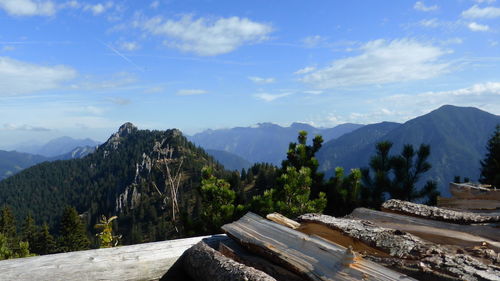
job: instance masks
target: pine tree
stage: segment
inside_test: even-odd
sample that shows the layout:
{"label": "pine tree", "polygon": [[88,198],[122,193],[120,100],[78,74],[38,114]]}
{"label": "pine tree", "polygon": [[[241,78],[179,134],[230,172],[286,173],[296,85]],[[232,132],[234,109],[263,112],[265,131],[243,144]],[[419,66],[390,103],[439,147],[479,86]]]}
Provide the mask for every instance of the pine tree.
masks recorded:
{"label": "pine tree", "polygon": [[479,181],[484,184],[489,184],[497,188],[500,188],[500,124],[496,126],[495,131],[491,137],[488,141],[487,146],[487,152],[485,158],[481,162],[481,173]]}
{"label": "pine tree", "polygon": [[2,234],[9,239],[14,239],[17,237],[16,224],[14,216],[12,210],[10,206],[5,205],[2,209],[0,215],[0,233],[4,233]]}
{"label": "pine tree", "polygon": [[215,233],[220,231],[220,227],[232,219],[237,207],[233,204],[236,198],[236,192],[231,189],[229,183],[222,179],[219,179],[213,175],[213,170],[209,167],[202,168],[202,180],[200,190],[202,201],[202,209],[201,218],[205,231],[209,233]]}
{"label": "pine tree", "polygon": [[37,233],[37,227],[33,218],[30,211],[26,217],[23,223],[21,237],[22,240],[29,243],[29,247],[31,252],[34,252],[34,247],[36,243]]}
{"label": "pine tree", "polygon": [[85,227],[75,208],[73,207],[66,207],[61,218],[59,247],[62,252],[66,252],[84,250],[89,248],[90,242],[87,236],[86,232]]}
{"label": "pine tree", "polygon": [[49,227],[47,223],[44,223],[37,233],[36,240],[32,248],[33,248],[33,252],[40,255],[52,254],[57,252],[57,247],[56,242],[54,238],[50,233],[49,231]]}
{"label": "pine tree", "polygon": [[363,184],[366,189],[365,194],[367,194],[364,199],[367,206],[377,208],[384,202],[384,193],[389,185],[390,183],[389,173],[391,169],[391,164],[389,152],[392,147],[392,142],[381,142],[376,144],[376,155],[371,158],[369,165],[374,174],[373,178],[370,174],[370,169],[366,168],[361,169]]}
{"label": "pine tree", "polygon": [[324,174],[319,172],[318,171],[319,163],[315,156],[316,152],[318,152],[322,145],[324,139],[319,134],[314,137],[312,145],[307,145],[307,137],[308,133],[305,131],[300,131],[297,139],[298,143],[290,143],[287,155],[287,159],[282,162],[281,172],[286,174],[288,167],[294,167],[298,172],[303,167],[310,169],[310,176],[312,180],[311,185],[312,192],[311,193],[311,198],[317,198],[320,192],[323,188],[323,182]]}

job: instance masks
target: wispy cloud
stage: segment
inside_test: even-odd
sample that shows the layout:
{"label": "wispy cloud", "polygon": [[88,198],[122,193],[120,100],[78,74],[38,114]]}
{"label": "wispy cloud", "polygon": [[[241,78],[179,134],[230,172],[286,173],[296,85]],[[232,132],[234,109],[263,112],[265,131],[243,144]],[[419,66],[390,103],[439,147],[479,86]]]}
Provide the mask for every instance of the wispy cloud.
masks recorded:
{"label": "wispy cloud", "polygon": [[26,94],[51,89],[62,88],[64,83],[73,79],[76,77],[77,73],[73,68],[61,65],[49,66],[39,65],[20,61],[7,57],[0,57],[0,95],[7,95]]}
{"label": "wispy cloud", "polygon": [[414,5],[414,9],[420,11],[426,12],[435,11],[439,9],[439,6],[435,5],[430,6],[424,5],[426,4],[421,1],[417,1]]}
{"label": "wispy cloud", "polygon": [[136,21],[134,25],[154,35],[166,37],[164,43],[167,47],[175,48],[186,52],[190,52],[202,56],[213,56],[231,52],[246,44],[259,42],[268,39],[268,35],[272,32],[272,27],[267,24],[255,22],[246,18],[234,17],[213,19],[201,17],[195,18],[191,16],[185,15],[178,20],[164,19],[160,17],[156,17],[142,21]]}
{"label": "wispy cloud", "polygon": [[479,24],[475,22],[472,22],[467,25],[470,30],[473,31],[477,32],[477,31],[481,32],[488,31],[490,29],[488,25],[485,25]]}
{"label": "wispy cloud", "polygon": [[206,90],[198,89],[182,89],[177,91],[177,95],[184,96],[196,95],[200,95],[208,93]]}
{"label": "wispy cloud", "polygon": [[297,75],[309,73],[317,69],[315,68],[317,67],[309,66],[298,70],[293,73]]}
{"label": "wispy cloud", "polygon": [[14,124],[8,123],[3,125],[0,130],[11,131],[23,131],[42,132],[50,131],[52,130],[44,127],[34,126],[33,126],[25,124]]}
{"label": "wispy cloud", "polygon": [[278,99],[283,98],[292,94],[292,93],[271,94],[268,93],[258,93],[254,95],[256,98],[267,102],[271,102]]}
{"label": "wispy cloud", "polygon": [[443,62],[439,60],[443,56],[449,52],[433,45],[416,41],[411,39],[405,39],[389,41],[380,39],[366,43],[361,49],[362,53],[360,55],[337,60],[332,62],[328,67],[310,72],[300,80],[321,89],[365,85],[382,84],[433,78],[450,71],[450,63]]}
{"label": "wispy cloud", "polygon": [[53,16],[56,12],[56,7],[53,1],[44,1],[22,0],[0,0],[0,8],[4,10],[7,13],[12,16]]}
{"label": "wispy cloud", "polygon": [[114,53],[136,68],[138,70],[142,72],[144,72],[144,69],[142,68],[134,62],[129,58],[110,45],[100,41],[102,45],[103,45],[109,49]]}
{"label": "wispy cloud", "polygon": [[318,35],[312,35],[314,36],[309,36],[301,40],[305,47],[310,48],[314,48],[319,46],[325,43],[327,39],[325,37]]}
{"label": "wispy cloud", "polygon": [[271,77],[269,78],[265,78],[253,76],[249,77],[248,78],[248,79],[257,84],[270,84],[275,82],[276,80],[276,79]]}
{"label": "wispy cloud", "polygon": [[124,42],[120,43],[120,48],[123,50],[130,51],[134,51],[140,49],[140,45],[136,42],[132,42],[132,41],[130,42]]}
{"label": "wispy cloud", "polygon": [[462,12],[462,15],[464,18],[479,19],[477,18],[488,19],[500,17],[500,8],[494,7],[486,7],[482,8],[477,5],[474,5],[470,8]]}

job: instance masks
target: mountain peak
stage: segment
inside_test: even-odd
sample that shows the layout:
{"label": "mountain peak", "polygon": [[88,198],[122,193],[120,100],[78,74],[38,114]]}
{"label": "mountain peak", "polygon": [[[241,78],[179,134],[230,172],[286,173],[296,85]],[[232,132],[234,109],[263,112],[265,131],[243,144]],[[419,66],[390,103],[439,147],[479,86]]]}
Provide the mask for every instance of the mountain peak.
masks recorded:
{"label": "mountain peak", "polygon": [[125,123],[119,127],[119,129],[117,133],[120,137],[124,137],[136,131],[138,128],[130,122],[127,122]]}

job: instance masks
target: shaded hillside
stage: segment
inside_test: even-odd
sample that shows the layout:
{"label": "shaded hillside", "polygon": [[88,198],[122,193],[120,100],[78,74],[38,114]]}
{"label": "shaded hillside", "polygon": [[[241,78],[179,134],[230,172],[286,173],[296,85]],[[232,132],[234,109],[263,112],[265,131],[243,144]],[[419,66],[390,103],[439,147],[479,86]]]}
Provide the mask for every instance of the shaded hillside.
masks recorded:
{"label": "shaded hillside", "polygon": [[48,160],[47,158],[40,155],[35,155],[26,153],[22,153],[14,151],[4,151],[0,150],[0,180],[4,179],[17,173],[26,168],[30,167],[34,165]]}
{"label": "shaded hillside", "polygon": [[235,154],[225,151],[218,150],[206,149],[206,152],[219,162],[219,163],[223,165],[225,169],[230,170],[235,170],[240,171],[243,169],[247,169],[251,167],[252,165],[250,162],[243,158]]}
{"label": "shaded hillside", "polygon": [[316,128],[307,124],[299,123],[294,123],[289,127],[282,127],[278,125],[270,123],[262,123],[255,127],[238,127],[230,129],[209,130],[196,134],[188,139],[206,149],[226,151],[240,156],[252,163],[262,162],[266,162],[279,165],[285,157],[289,143],[295,141],[299,131],[304,130],[308,132],[311,137],[318,134],[322,135],[325,141],[333,139],[359,128],[363,126],[358,124],[345,124],[332,128]]}
{"label": "shaded hillside", "polygon": [[[320,152],[318,157],[320,161],[322,170],[330,174],[335,166],[342,166],[348,169],[359,167],[368,166],[369,158],[375,153],[375,144],[380,141],[387,140],[394,143],[392,154],[400,152],[404,144],[412,144],[416,147],[422,143],[431,145],[431,154],[429,161],[433,167],[420,182],[423,182],[428,179],[436,180],[442,195],[448,195],[448,182],[452,181],[455,175],[468,177],[474,181],[478,181],[480,165],[479,161],[483,158],[486,151],[485,146],[496,125],[500,123],[500,117],[472,107],[459,107],[446,105],[427,114],[408,121],[407,122],[388,131],[385,135],[381,135],[376,138],[368,135],[371,133],[360,134],[359,138],[374,139],[363,147],[354,149],[353,145],[349,145],[349,135],[345,135],[337,140],[326,143]],[[369,125],[357,131],[363,132]]]}
{"label": "shaded hillside", "polygon": [[54,227],[65,205],[74,205],[80,213],[85,213],[89,225],[93,225],[98,215],[118,215],[119,232],[125,236],[125,243],[152,241],[176,237],[182,234],[182,224],[173,225],[171,212],[170,185],[166,185],[165,162],[169,167],[173,175],[180,168],[182,175],[178,193],[180,209],[182,214],[190,216],[194,213],[198,203],[197,189],[201,181],[201,168],[206,165],[214,166],[219,174],[224,170],[210,156],[190,142],[177,129],[162,131],[139,130],[128,122],[123,126],[93,153],[84,158],[43,163],[25,170],[5,180],[0,183],[0,205],[6,203],[12,206],[18,218],[23,218],[30,210],[39,222],[47,221]]}

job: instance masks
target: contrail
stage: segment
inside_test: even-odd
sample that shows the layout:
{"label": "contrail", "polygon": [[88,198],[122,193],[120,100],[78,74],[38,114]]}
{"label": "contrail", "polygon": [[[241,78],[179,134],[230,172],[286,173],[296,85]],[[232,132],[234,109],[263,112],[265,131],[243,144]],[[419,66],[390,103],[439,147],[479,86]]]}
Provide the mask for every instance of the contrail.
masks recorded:
{"label": "contrail", "polygon": [[127,57],[117,50],[111,46],[99,40],[98,40],[99,42],[108,48],[116,54],[135,67],[140,71],[143,72],[145,72],[143,68],[142,68]]}

